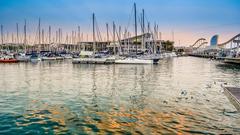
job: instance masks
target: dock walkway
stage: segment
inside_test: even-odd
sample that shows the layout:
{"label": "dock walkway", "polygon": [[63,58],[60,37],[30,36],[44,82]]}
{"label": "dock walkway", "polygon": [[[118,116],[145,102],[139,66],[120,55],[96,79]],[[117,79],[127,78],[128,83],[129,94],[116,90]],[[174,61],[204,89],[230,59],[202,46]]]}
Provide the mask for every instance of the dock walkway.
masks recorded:
{"label": "dock walkway", "polygon": [[240,88],[232,87],[225,87],[224,90],[224,92],[229,99],[231,103],[235,106],[238,111],[240,111]]}
{"label": "dock walkway", "polygon": [[225,58],[224,61],[226,63],[239,64],[240,64],[240,58]]}

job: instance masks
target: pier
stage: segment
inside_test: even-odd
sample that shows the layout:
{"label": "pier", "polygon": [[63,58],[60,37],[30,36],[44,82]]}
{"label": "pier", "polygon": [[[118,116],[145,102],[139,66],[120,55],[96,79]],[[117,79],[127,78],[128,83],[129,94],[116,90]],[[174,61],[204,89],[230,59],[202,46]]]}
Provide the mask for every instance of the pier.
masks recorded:
{"label": "pier", "polygon": [[236,108],[239,112],[240,110],[240,88],[232,87],[225,87],[224,90],[224,92],[230,101]]}
{"label": "pier", "polygon": [[224,61],[226,63],[236,64],[240,64],[240,58],[225,58]]}

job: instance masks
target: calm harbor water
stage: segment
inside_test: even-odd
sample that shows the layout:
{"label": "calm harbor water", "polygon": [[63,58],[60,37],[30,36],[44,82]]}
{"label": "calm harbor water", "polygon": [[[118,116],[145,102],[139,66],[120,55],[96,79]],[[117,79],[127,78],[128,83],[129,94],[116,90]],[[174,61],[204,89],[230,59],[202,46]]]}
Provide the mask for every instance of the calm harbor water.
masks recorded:
{"label": "calm harbor water", "polygon": [[223,93],[221,86],[224,83],[240,87],[240,67],[229,65],[224,65],[217,61],[213,61],[206,59],[186,57],[170,59],[161,61],[159,65],[72,65],[71,61],[55,62],[42,62],[35,64],[29,63],[7,64],[0,64],[0,134],[182,134],[217,134],[221,133],[240,134],[240,115],[226,97]]}

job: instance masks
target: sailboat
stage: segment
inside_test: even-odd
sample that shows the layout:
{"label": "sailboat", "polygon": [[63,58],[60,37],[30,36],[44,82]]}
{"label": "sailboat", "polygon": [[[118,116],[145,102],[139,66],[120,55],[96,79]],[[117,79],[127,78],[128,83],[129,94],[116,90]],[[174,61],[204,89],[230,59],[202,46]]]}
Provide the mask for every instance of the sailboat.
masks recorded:
{"label": "sailboat", "polygon": [[32,56],[29,56],[24,53],[19,53],[16,57],[16,59],[20,62],[26,62],[30,61],[30,57]]}
{"label": "sailboat", "polygon": [[30,61],[30,56],[26,55],[26,48],[27,38],[26,40],[27,32],[27,26],[26,21],[25,19],[24,30],[24,44],[23,42],[24,49],[24,53],[19,53],[16,57],[16,59],[20,62],[26,62]]}
{"label": "sailboat", "polygon": [[[146,59],[139,57],[138,56],[137,52],[138,53],[137,43],[135,45],[136,51],[135,50],[135,54],[136,52],[135,57],[127,57],[119,59],[117,59],[115,60],[115,64],[153,64],[157,63],[159,59]],[[136,40],[135,38],[136,42],[137,42],[137,37],[138,39],[137,34],[137,14],[136,3],[134,3],[134,10],[135,26],[135,36]]]}
{"label": "sailboat", "polygon": [[135,58],[128,57],[124,58],[115,60],[115,64],[154,64],[154,61],[152,60],[143,59]]}
{"label": "sailboat", "polygon": [[107,57],[97,57],[95,51],[96,53],[96,43],[95,28],[95,15],[94,12],[92,16],[93,20],[93,52],[80,51],[82,52],[80,53],[91,53],[87,55],[89,56],[83,58],[79,58],[73,59],[73,62],[71,63],[76,64],[105,64],[112,63],[112,60]]}

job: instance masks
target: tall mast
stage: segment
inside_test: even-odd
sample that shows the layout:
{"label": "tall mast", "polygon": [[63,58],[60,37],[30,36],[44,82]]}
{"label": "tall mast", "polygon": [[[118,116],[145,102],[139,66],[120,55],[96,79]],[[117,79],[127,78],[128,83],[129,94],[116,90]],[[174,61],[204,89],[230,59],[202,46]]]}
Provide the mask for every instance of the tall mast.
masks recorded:
{"label": "tall mast", "polygon": [[74,31],[72,29],[71,38],[71,43],[74,44]]}
{"label": "tall mast", "polygon": [[57,45],[58,39],[58,30],[56,30],[56,31],[55,39],[56,37],[55,42]]}
{"label": "tall mast", "polygon": [[108,23],[106,23],[107,35],[107,43],[109,43],[109,28]]}
{"label": "tall mast", "polygon": [[150,33],[150,22],[148,22],[148,33]]}
{"label": "tall mast", "polygon": [[136,3],[134,3],[134,11],[135,25],[135,38],[136,42],[134,43],[136,43],[135,48],[136,46],[135,50],[136,48],[136,55],[137,53],[137,14]]}
{"label": "tall mast", "polygon": [[114,21],[113,23],[113,37],[114,49],[113,47],[114,54],[115,56],[116,52],[115,39],[115,32],[116,34],[115,30],[116,32],[116,27]]}
{"label": "tall mast", "polygon": [[26,25],[26,20],[25,18],[24,27],[24,50],[26,54],[26,50],[27,38],[27,25],[26,27],[27,23]]}
{"label": "tall mast", "polygon": [[38,31],[39,41],[39,46],[41,43],[41,21],[39,17],[38,27]]}
{"label": "tall mast", "polygon": [[61,42],[61,29],[59,27],[58,32],[58,44],[62,43]]}
{"label": "tall mast", "polygon": [[5,42],[8,43],[9,43],[9,32],[7,30],[7,37]]}
{"label": "tall mast", "polygon": [[17,33],[17,43],[19,46],[19,32],[18,23],[16,23]]}
{"label": "tall mast", "polygon": [[1,42],[2,46],[4,41],[3,40],[3,25],[1,25]]}
{"label": "tall mast", "polygon": [[95,32],[95,15],[94,12],[92,16],[93,22],[92,21],[93,25],[93,53],[95,57],[96,45]]}
{"label": "tall mast", "polygon": [[121,26],[119,26],[119,40],[121,40]]}
{"label": "tall mast", "polygon": [[49,30],[48,33],[49,31],[48,37],[49,35],[49,46],[51,43],[51,26],[49,26]]}
{"label": "tall mast", "polygon": [[12,43],[14,43],[14,34],[12,32]]}
{"label": "tall mast", "polygon": [[81,38],[80,35],[80,26],[78,26],[78,42],[80,43]]}
{"label": "tall mast", "polygon": [[42,44],[44,44],[44,29],[42,29]]}
{"label": "tall mast", "polygon": [[143,33],[142,38],[142,49],[145,49],[145,34],[144,36],[145,32],[145,12],[143,8],[142,11],[142,35]]}
{"label": "tall mast", "polygon": [[142,29],[144,35],[145,31],[145,11],[146,10],[142,9],[142,23],[143,31]]}

